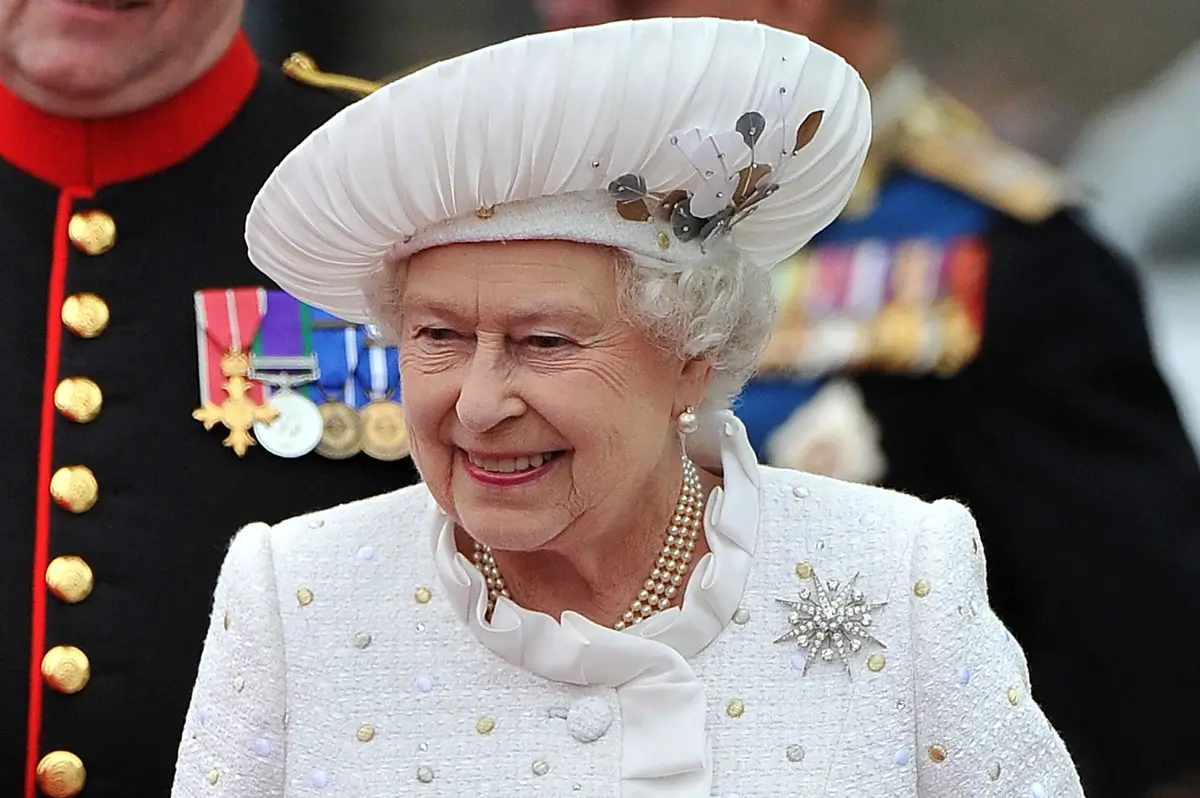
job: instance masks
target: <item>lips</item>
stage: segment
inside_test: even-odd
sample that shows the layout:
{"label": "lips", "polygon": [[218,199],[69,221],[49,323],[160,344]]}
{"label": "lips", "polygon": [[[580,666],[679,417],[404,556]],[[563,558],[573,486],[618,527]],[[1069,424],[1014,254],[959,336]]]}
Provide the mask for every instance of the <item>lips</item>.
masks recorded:
{"label": "lips", "polygon": [[507,474],[518,473],[540,467],[561,453],[561,451],[549,451],[535,454],[500,458],[488,458],[467,452],[467,459],[472,465],[481,470],[492,473]]}

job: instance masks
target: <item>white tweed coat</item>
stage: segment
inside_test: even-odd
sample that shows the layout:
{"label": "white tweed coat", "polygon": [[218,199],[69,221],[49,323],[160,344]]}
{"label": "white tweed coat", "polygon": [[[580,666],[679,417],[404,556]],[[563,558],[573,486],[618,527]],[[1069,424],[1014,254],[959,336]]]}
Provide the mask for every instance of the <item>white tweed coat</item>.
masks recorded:
{"label": "white tweed coat", "polygon": [[[1082,793],[1066,749],[1033,700],[1022,651],[989,609],[984,556],[970,513],[949,500],[930,505],[894,492],[756,465],[740,422],[728,414],[719,447],[724,483],[711,497],[704,525],[712,551],[694,567],[682,606],[620,633],[568,612],[558,621],[502,600],[490,622],[484,618],[485,588],[477,571],[453,549],[450,523],[421,485],[271,526],[251,524],[234,538],[216,590],[212,620],[180,749],[173,795],[212,798],[530,797],[673,798],[810,796],[1074,798]],[[840,581],[840,597],[854,576],[865,602],[887,604],[872,613],[871,639],[842,660],[806,659],[793,642],[775,643],[790,627],[788,606],[816,579]]]}

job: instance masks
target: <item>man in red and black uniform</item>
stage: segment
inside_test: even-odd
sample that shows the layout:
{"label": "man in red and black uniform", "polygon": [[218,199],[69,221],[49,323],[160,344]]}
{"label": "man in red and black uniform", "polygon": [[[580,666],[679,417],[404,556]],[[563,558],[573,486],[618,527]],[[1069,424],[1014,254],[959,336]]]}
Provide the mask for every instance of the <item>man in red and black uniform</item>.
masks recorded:
{"label": "man in red and black uniform", "polygon": [[[337,98],[261,67],[241,31],[242,0],[0,0],[0,234],[4,308],[0,315],[1,413],[5,423],[0,475],[0,790],[4,798],[85,795],[91,798],[163,798],[170,790],[178,740],[207,625],[214,580],[231,534],[249,521],[268,521],[400,487],[417,479],[406,453],[392,350],[379,350],[362,330],[340,328],[279,295],[246,260],[243,220],[256,190],[290,149],[343,105]],[[331,332],[341,358],[319,363],[316,340]],[[344,354],[362,342],[362,360]],[[370,403],[373,422],[356,412]]]}

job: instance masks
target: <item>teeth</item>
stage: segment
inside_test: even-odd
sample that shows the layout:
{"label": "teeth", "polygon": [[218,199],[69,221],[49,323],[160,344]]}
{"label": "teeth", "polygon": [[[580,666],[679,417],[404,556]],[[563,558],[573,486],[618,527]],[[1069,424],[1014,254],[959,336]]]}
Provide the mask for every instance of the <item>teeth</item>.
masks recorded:
{"label": "teeth", "polygon": [[477,467],[483,470],[500,473],[513,473],[539,467],[554,457],[554,452],[549,452],[514,458],[492,459],[469,456],[470,462]]}

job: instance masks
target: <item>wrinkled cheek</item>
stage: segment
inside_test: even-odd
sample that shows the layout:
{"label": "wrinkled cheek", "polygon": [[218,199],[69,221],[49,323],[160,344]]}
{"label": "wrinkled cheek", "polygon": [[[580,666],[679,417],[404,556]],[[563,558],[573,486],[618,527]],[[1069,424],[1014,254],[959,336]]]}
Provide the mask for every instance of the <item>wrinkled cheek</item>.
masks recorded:
{"label": "wrinkled cheek", "polygon": [[442,508],[449,512],[453,510],[453,482],[455,473],[453,452],[436,440],[423,440],[413,438],[411,442],[412,455],[422,480]]}

